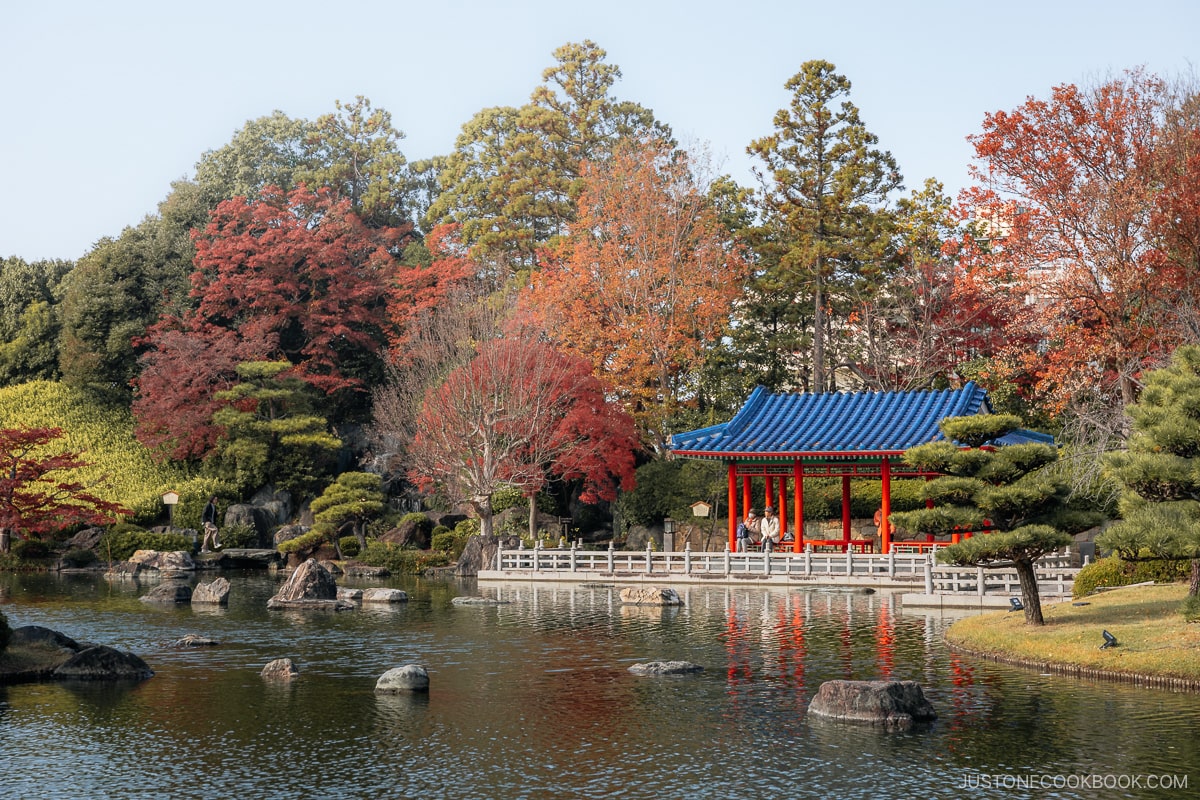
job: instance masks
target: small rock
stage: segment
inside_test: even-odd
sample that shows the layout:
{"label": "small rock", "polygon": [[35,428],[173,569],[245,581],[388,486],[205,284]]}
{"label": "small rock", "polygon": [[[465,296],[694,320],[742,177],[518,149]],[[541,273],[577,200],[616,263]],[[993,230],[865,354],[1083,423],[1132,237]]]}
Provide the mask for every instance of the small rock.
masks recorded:
{"label": "small rock", "polygon": [[379,566],[370,566],[363,564],[354,563],[345,565],[344,570],[345,575],[349,577],[376,578],[384,578],[390,576],[390,572],[387,567]]}
{"label": "small rock", "polygon": [[147,569],[155,569],[166,572],[189,572],[195,569],[195,564],[190,553],[183,551],[162,552],[151,550],[138,550],[130,557],[129,562],[140,564]]}
{"label": "small rock", "polygon": [[299,672],[291,658],[279,658],[271,661],[266,664],[260,673],[261,677],[268,680],[289,681],[299,676]]}
{"label": "small rock", "polygon": [[658,661],[632,665],[628,668],[629,672],[641,675],[670,675],[689,674],[703,671],[703,667],[694,663],[683,661]]}
{"label": "small rock", "polygon": [[346,588],[338,587],[337,598],[341,600],[356,601],[361,601],[363,597],[363,590],[356,588]]}
{"label": "small rock", "polygon": [[620,600],[624,603],[640,605],[683,606],[683,601],[676,590],[669,588],[637,587],[627,587],[620,590]]}
{"label": "small rock", "polygon": [[212,646],[216,646],[220,644],[218,641],[195,634],[188,634],[176,641],[173,646],[180,647],[189,647]]}
{"label": "small rock", "polygon": [[510,601],[506,601],[480,596],[458,596],[451,599],[452,605],[495,605],[506,604]]}
{"label": "small rock", "polygon": [[406,592],[398,589],[384,588],[369,588],[362,593],[362,602],[367,603],[400,603],[409,601]]}
{"label": "small rock", "polygon": [[409,664],[403,667],[394,668],[386,672],[378,679],[375,689],[376,693],[389,693],[418,692],[429,691],[429,677],[425,666]]}

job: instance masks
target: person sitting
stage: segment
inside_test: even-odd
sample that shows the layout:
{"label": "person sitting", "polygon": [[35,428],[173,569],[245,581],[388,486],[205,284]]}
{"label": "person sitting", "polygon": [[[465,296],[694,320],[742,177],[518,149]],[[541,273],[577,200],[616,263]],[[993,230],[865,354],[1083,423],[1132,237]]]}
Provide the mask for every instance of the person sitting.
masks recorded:
{"label": "person sitting", "polygon": [[773,507],[768,506],[764,510],[764,514],[759,527],[762,543],[763,552],[771,552],[775,544],[779,543],[779,521],[775,514]]}
{"label": "person sitting", "polygon": [[754,543],[758,535],[760,519],[757,515],[755,510],[751,509],[747,513],[746,519],[738,524],[736,532],[736,552],[748,552],[752,543]]}

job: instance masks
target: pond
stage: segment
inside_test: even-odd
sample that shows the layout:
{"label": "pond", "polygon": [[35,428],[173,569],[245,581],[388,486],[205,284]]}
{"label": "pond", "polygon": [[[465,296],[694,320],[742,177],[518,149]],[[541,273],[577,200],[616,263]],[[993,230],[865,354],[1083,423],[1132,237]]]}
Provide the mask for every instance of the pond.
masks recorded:
{"label": "pond", "polygon": [[[732,798],[1185,797],[1200,784],[1200,706],[1195,695],[1043,675],[955,654],[942,640],[948,618],[903,609],[896,595],[737,586],[680,587],[684,608],[623,607],[613,585],[499,584],[415,579],[339,582],[348,586],[387,585],[408,591],[408,604],[343,612],[267,612],[265,605],[283,578],[262,572],[226,573],[233,585],[228,609],[150,606],[136,599],[149,587],[93,576],[0,574],[0,606],[14,626],[36,624],[142,655],[157,675],[133,686],[42,683],[0,687],[0,735],[5,759],[0,797],[405,798]],[[808,718],[805,709],[821,682],[832,678],[919,680],[940,715],[935,724],[891,734]],[[374,683],[387,669],[412,663],[426,665],[432,682],[427,696],[376,696]],[[630,664],[683,659],[705,667],[696,675],[657,678],[632,675]],[[265,663],[292,657],[302,674],[291,685],[266,684],[258,674]],[[498,606],[455,606],[450,600],[467,593],[510,601]],[[210,637],[221,644],[203,649],[174,646],[187,633]]]}

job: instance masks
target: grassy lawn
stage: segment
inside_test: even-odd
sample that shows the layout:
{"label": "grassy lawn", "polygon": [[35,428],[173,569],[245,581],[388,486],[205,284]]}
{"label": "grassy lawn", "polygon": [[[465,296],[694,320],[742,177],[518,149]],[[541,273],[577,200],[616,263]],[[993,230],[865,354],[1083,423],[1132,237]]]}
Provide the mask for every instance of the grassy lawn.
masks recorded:
{"label": "grassy lawn", "polygon": [[[1084,674],[1109,673],[1181,679],[1200,683],[1200,624],[1186,624],[1179,610],[1188,590],[1184,584],[1125,587],[1077,599],[1074,605],[1070,602],[1043,605],[1046,626],[1025,626],[1023,612],[988,613],[959,620],[950,627],[945,638],[952,644],[969,651],[1002,660]],[[1103,629],[1111,632],[1120,645],[1101,650]]]}

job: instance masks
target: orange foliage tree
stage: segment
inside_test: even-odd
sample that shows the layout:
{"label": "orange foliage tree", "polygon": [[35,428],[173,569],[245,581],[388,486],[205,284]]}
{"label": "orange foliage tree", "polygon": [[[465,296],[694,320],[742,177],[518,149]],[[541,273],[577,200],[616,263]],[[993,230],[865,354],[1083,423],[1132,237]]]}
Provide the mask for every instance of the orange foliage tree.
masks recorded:
{"label": "orange foliage tree", "polygon": [[974,219],[985,250],[978,266],[1008,283],[1004,288],[1025,301],[1007,323],[1017,345],[1000,355],[1020,371],[1026,371],[1050,411],[1076,410],[1115,397],[1117,410],[1135,399],[1139,372],[1162,360],[1178,342],[1178,334],[1161,324],[1166,313],[1197,290],[1194,274],[1171,266],[1163,253],[1163,187],[1159,149],[1171,98],[1162,81],[1137,69],[1087,91],[1071,84],[1055,88],[1049,101],[1031,98],[1014,111],[986,115],[981,133],[970,138],[980,163],[971,169],[979,185],[964,192],[962,202]]}
{"label": "orange foliage tree", "polygon": [[546,266],[534,276],[523,303],[554,343],[585,358],[635,418],[645,445],[661,453],[666,447],[672,415],[695,397],[695,381],[708,349],[726,330],[732,306],[742,294],[748,270],[747,262],[699,188],[685,156],[651,140],[622,147],[608,160],[586,166],[577,217],[565,238],[548,254]]}

